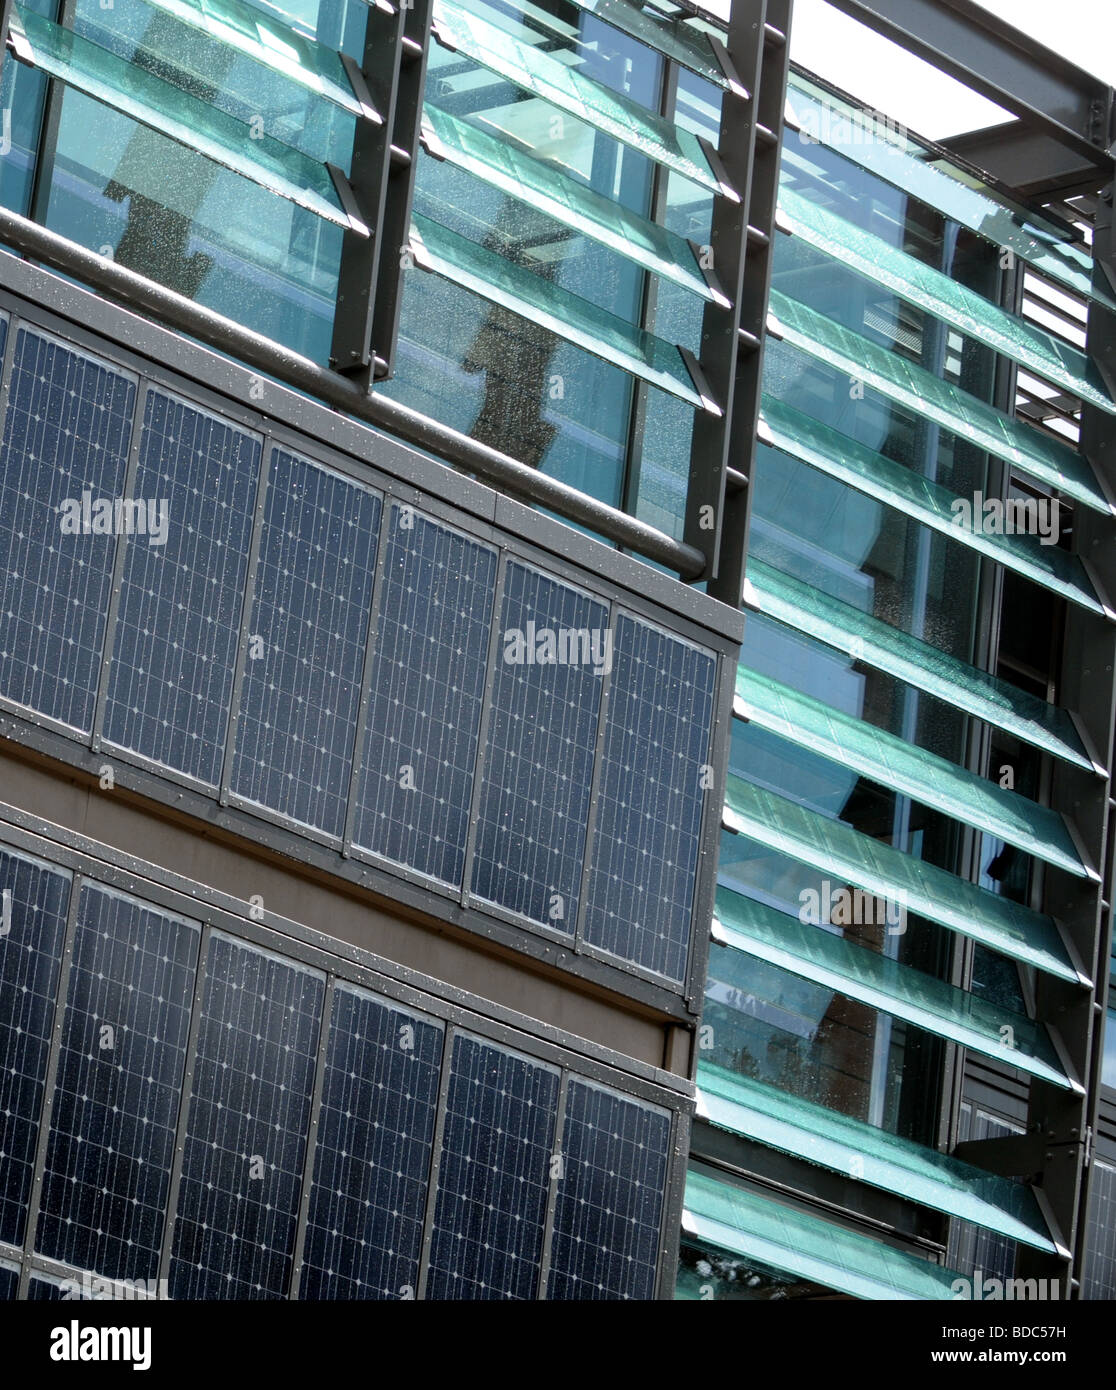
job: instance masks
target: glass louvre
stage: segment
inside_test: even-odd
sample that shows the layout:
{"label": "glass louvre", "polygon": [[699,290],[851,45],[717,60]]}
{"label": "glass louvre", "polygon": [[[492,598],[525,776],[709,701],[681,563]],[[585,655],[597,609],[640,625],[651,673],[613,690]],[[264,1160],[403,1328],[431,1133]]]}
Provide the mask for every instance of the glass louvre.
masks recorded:
{"label": "glass louvre", "polygon": [[1008,534],[985,533],[978,525],[959,525],[951,509],[959,494],[912,469],[889,458],[784,402],[765,394],[761,415],[774,447],[984,555],[1066,599],[1099,614],[1106,614],[1078,557],[1054,545],[1044,545],[1037,536],[1022,533]]}
{"label": "glass louvre", "polygon": [[845,938],[832,928],[813,925],[723,886],[717,892],[712,934],[714,941],[847,996],[953,1042],[1067,1090],[1080,1093],[1081,1087],[1065,1074],[1044,1029],[1034,1021]]}
{"label": "glass louvre", "polygon": [[1051,1253],[1065,1254],[1049,1235],[1032,1191],[1026,1185],[992,1174],[910,1140],[716,1066],[700,1062],[698,1069],[697,1116],[723,1129],[860,1180],[868,1184]]}
{"label": "glass louvre", "polygon": [[1084,458],[1067,445],[1050,439],[877,344],[773,289],[770,298],[768,327],[775,335],[856,380],[862,381],[901,404],[1095,510],[1116,515],[1116,505],[1108,500]]}
{"label": "glass louvre", "polygon": [[326,166],[264,134],[253,140],[245,123],[112,53],[16,4],[13,9],[12,31],[20,40],[16,55],[73,88],[257,184],[337,225],[368,235],[367,227],[344,213]]}
{"label": "glass louvre", "polygon": [[764,1263],[859,1298],[898,1300],[951,1300],[957,1274],[877,1241],[692,1170],[687,1175],[682,1231],[720,1249]]}
{"label": "glass louvre", "polygon": [[865,777],[1005,841],[1076,876],[1099,881],[1099,875],[1083,863],[1062,818],[1055,812],[828,704],[739,665],[736,677],[734,713],[739,717],[852,770]]}
{"label": "glass louvre", "polygon": [[359,99],[336,52],[305,37],[287,23],[277,22],[263,9],[242,0],[144,0],[145,4],[162,11],[175,19],[353,113],[380,122],[383,117]]}
{"label": "glass louvre", "polygon": [[726,75],[705,36],[696,30],[687,30],[655,17],[629,0],[571,0],[580,9],[591,14],[698,75],[724,89],[745,92],[741,86]]}
{"label": "glass louvre", "polygon": [[975,940],[1003,954],[1076,984],[1087,979],[1074,967],[1052,919],[998,896],[933,865],[920,861],[836,820],[832,820],[730,774],[727,779],[724,823],[727,828],[886,899],[901,903],[906,910]]}
{"label": "glass louvre", "polygon": [[851,147],[857,164],[983,237],[1013,252],[1021,259],[1078,294],[1089,297],[1116,311],[1116,298],[1092,285],[1092,262],[1088,251],[1071,241],[1070,234],[1032,211],[994,194],[986,184],[900,132],[898,127],[840,100],[796,72],[791,74],[786,119],[803,144],[821,143],[845,156]]}
{"label": "glass louvre", "polygon": [[453,9],[436,0],[434,35],[445,47],[456,50],[499,76],[708,189],[739,201],[738,194],[718,179],[698,139],[618,92],[613,92],[476,15]]}
{"label": "glass louvre", "polygon": [[1076,766],[1095,770],[1066,712],[989,673],[980,670],[876,618],[754,558],[748,560],[744,602],[769,616],[936,697]]}
{"label": "glass louvre", "polygon": [[441,109],[428,103],[424,111],[424,135],[429,153],[452,162],[505,193],[522,200],[598,242],[645,269],[667,278],[708,300],[724,298],[712,290],[699,268],[694,250],[684,238],[652,222],[557,169]]}
{"label": "glass louvre", "polygon": [[412,239],[415,258],[420,265],[621,368],[698,408],[720,415],[720,409],[697,391],[678,349],[521,267],[416,213],[413,217]]}
{"label": "glass louvre", "polygon": [[1087,356],[1055,336],[1005,311],[961,283],[825,209],[783,185],[779,193],[779,215],[786,228],[812,246],[1015,361],[1027,367],[1108,413],[1116,413],[1116,407]]}

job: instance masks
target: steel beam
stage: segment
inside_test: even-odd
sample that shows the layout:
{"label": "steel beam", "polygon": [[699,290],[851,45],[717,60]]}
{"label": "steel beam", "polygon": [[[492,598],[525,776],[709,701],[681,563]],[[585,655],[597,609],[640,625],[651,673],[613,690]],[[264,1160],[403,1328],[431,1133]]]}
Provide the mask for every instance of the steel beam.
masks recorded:
{"label": "steel beam", "polygon": [[1022,197],[1044,201],[1055,196],[1063,198],[1096,192],[1107,176],[1095,160],[1086,158],[1025,121],[1015,121],[955,136],[942,142],[942,147],[967,163],[975,166]]}

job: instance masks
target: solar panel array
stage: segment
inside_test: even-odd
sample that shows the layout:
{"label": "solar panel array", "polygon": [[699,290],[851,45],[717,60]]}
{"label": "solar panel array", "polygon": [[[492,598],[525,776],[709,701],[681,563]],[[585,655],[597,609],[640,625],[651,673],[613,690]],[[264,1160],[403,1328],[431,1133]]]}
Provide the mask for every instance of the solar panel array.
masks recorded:
{"label": "solar panel array", "polygon": [[271,462],[240,703],[231,784],[236,794],[339,838],[344,828],[382,504],[377,495],[284,450],[275,450]]}
{"label": "solar panel array", "polygon": [[17,1294],[20,1274],[18,1266],[11,1265],[7,1263],[0,1263],[0,1301],[15,1301]]}
{"label": "solar panel array", "polygon": [[461,883],[487,661],[497,559],[495,551],[396,503],[390,513],[379,616],[366,715],[367,732],[355,808],[354,843],[449,884]]}
{"label": "solar panel array", "polygon": [[88,495],[88,527],[93,527],[93,499],[114,499],[123,495],[136,394],[135,379],[48,337],[19,328],[3,427],[0,480],[0,694],[88,734],[92,729],[117,538],[112,534],[62,532],[74,512],[62,505],[70,500],[80,513],[84,494]]}
{"label": "solar panel array", "polygon": [[609,624],[608,606],[525,565],[508,562],[483,781],[481,787],[471,893],[562,933],[572,933],[576,922],[603,677],[588,661],[536,660],[548,651],[545,634],[550,634],[558,656],[557,632],[596,633],[601,651]]}
{"label": "solar panel array", "polygon": [[179,1112],[201,928],[117,893],[87,885],[81,892],[44,1172],[36,1248],[40,1254],[110,1278],[150,1279],[157,1278]]}
{"label": "solar panel array", "polygon": [[70,875],[7,850],[0,850],[0,887],[8,931],[0,940],[0,1240],[18,1246],[24,1239],[27,1204],[30,1197],[59,974],[71,888]]}
{"label": "solar panel array", "polygon": [[585,940],[611,954],[673,980],[683,980],[686,970],[702,818],[709,731],[713,713],[715,662],[710,655],[651,626],[622,614],[617,618],[615,648],[584,927]]}
{"label": "solar panel array", "polygon": [[323,975],[215,933],[210,939],[203,1004],[195,1060],[170,1273],[170,1294],[173,1299],[253,1299],[286,1297],[291,1274],[325,984]]}
{"label": "solar panel array", "polygon": [[303,1299],[393,1299],[414,1297],[418,1279],[430,1162],[437,1110],[443,1039],[443,1025],[401,1009],[361,990],[339,986],[334,993],[299,1295]]}

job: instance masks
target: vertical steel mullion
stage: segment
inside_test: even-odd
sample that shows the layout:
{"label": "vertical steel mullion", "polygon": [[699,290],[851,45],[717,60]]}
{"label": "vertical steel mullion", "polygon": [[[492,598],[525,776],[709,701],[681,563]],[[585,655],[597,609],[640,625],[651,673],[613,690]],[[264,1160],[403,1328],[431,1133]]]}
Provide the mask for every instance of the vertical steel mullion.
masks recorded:
{"label": "vertical steel mullion", "polygon": [[247,569],[243,592],[243,605],[234,673],[234,681],[226,723],[222,749],[222,765],[218,780],[220,805],[228,804],[243,684],[250,641],[256,581],[267,505],[269,498],[271,464],[276,445],[269,432],[265,432],[263,437]]}
{"label": "vertical steel mullion", "polygon": [[[95,700],[90,748],[94,752],[99,751],[102,741],[109,684],[111,674],[128,539],[124,527],[116,540],[108,609],[106,614],[101,663]],[[124,480],[123,497],[130,497],[134,495],[139,466],[139,458],[145,431],[146,407],[152,384],[145,376],[138,380],[129,451]]]}
{"label": "vertical steel mullion", "polygon": [[441,1158],[442,1142],[451,1076],[453,1044],[457,1029],[448,1021],[444,1028],[441,1070],[438,1091],[434,1133],[432,1137],[431,1158],[428,1172],[426,1205],[424,1214],[423,1237],[415,1296],[416,1300],[424,1299],[428,1281],[430,1252],[432,1243]]}
{"label": "vertical steel mullion", "polygon": [[[28,201],[28,214],[31,219],[47,225],[47,213],[56,160],[59,128],[66,88],[62,81],[44,74],[47,80],[36,155]],[[64,28],[72,29],[78,0],[59,0],[56,10],[56,22]],[[8,0],[0,0],[1,5]]]}
{"label": "vertical steel mullion", "polygon": [[590,795],[583,850],[583,860],[578,899],[578,911],[573,927],[573,947],[576,954],[582,945],[595,837],[601,775],[604,753],[612,672],[616,667],[615,632],[618,610],[613,602],[609,611],[609,621],[613,634],[613,659],[608,671],[603,674],[590,789]]}
{"label": "vertical steel mullion", "polygon": [[176,1223],[186,1137],[190,1114],[194,1074],[206,986],[209,949],[214,930],[210,924],[203,924],[199,946],[199,955],[187,1042],[187,1048],[175,1135],[175,1147],[167,1198],[165,1226],[159,1264],[159,1290],[167,1287],[169,1296],[169,1276]]}
{"label": "vertical steel mullion", "polygon": [[480,724],[478,734],[461,890],[461,905],[467,906],[471,897],[471,882],[482,791],[487,759],[488,734],[491,722],[493,694],[498,666],[498,655],[500,643],[500,623],[502,619],[509,556],[506,551],[501,553],[493,599],[492,619]]}
{"label": "vertical steel mullion", "polygon": [[73,872],[56,995],[56,1008],[48,1054],[33,1170],[33,1181],[27,1210],[23,1246],[23,1259],[17,1297],[26,1301],[30,1272],[30,1262],[35,1250],[36,1230],[40,1209],[45,1162],[48,1147],[69,986],[71,976],[81,891],[86,880],[82,875]]}
{"label": "vertical steel mullion", "polygon": [[368,702],[370,694],[372,673],[379,637],[379,620],[386,583],[386,557],[390,533],[390,518],[394,499],[386,492],[382,497],[382,510],[374,569],[372,591],[365,633],[364,658],[357,705],[357,721],[353,743],[349,782],[346,797],[346,810],[342,838],[342,854],[347,857],[352,853],[357,797],[360,786],[360,771],[368,734]]}
{"label": "vertical steel mullion", "polygon": [[692,1118],[689,1110],[680,1109],[673,1111],[669,1143],[668,1176],[661,1217],[658,1249],[656,1288],[654,1296],[657,1300],[673,1300],[676,1280],[688,1161],[692,1146]]}
{"label": "vertical steel mullion", "polygon": [[3,367],[0,373],[0,446],[2,444],[6,427],[11,381],[14,371],[18,331],[22,324],[20,318],[13,312],[8,314],[7,335],[5,342]]}
{"label": "vertical steel mullion", "polygon": [[327,979],[311,1103],[311,1113],[303,1166],[302,1186],[292,1260],[292,1269],[288,1298],[297,1301],[300,1292],[302,1266],[316,1157],[317,1139],[328,1049],[332,1026],[333,1009],[337,980],[331,973]]}
{"label": "vertical steel mullion", "polygon": [[546,1301],[553,1239],[553,1226],[559,1187],[564,1178],[565,1155],[562,1149],[565,1131],[565,1122],[568,1094],[569,1072],[563,1068],[561,1072],[554,1130],[551,1147],[551,1160],[557,1156],[560,1160],[557,1173],[551,1170],[544,1222],[544,1237],[539,1266],[536,1301]]}

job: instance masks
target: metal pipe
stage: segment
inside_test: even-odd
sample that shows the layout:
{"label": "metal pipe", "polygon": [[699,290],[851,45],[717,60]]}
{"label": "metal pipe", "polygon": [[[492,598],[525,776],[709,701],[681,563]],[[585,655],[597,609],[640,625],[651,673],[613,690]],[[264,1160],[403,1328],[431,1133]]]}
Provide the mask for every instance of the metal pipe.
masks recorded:
{"label": "metal pipe", "polygon": [[703,572],[702,553],[628,514],[596,500],[406,406],[377,394],[367,394],[354,382],[225,317],[76,244],[6,208],[0,207],[0,242],[58,272],[79,279],[110,298],[201,341],[247,365],[409,443],[436,454],[518,498],[546,508],[692,580]]}

